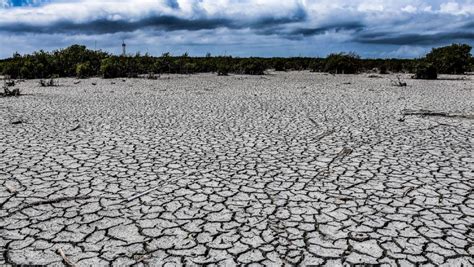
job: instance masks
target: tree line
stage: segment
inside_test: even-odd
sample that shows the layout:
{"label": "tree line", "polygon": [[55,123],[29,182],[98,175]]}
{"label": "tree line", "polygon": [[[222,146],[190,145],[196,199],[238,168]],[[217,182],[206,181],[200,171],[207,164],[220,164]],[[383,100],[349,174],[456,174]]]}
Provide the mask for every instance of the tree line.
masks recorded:
{"label": "tree line", "polygon": [[474,61],[470,52],[472,48],[466,44],[454,44],[449,46],[434,49],[423,58],[413,59],[362,59],[354,53],[340,53],[332,54],[325,58],[296,57],[290,58],[237,58],[229,56],[213,56],[209,54],[204,57],[191,57],[186,53],[179,56],[174,56],[169,53],[165,53],[159,57],[137,54],[129,56],[115,56],[100,50],[91,50],[81,45],[73,45],[69,47],[51,52],[39,51],[31,54],[21,55],[17,53],[11,57],[0,61],[0,73],[15,79],[39,79],[57,77],[73,77],[84,78],[98,76],[105,78],[128,77],[136,77],[140,74],[161,74],[165,73],[184,74],[213,72],[223,76],[230,73],[254,75],[263,75],[267,69],[273,69],[279,71],[302,70],[310,70],[314,72],[327,72],[335,74],[352,74],[370,71],[377,71],[383,74],[390,72],[395,73],[415,73],[415,77],[423,79],[436,79],[437,73],[448,74],[460,74],[470,71],[474,71]]}

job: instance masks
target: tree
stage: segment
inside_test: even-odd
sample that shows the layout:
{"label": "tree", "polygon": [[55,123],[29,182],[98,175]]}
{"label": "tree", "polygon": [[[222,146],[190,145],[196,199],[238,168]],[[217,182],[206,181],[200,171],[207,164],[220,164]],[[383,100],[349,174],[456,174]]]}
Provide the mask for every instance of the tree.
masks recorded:
{"label": "tree", "polygon": [[434,48],[430,53],[426,55],[426,61],[431,64],[437,69],[439,73],[446,74],[462,74],[469,71],[470,66],[471,54],[470,52],[472,48],[466,44],[454,44],[444,47],[438,48]]}

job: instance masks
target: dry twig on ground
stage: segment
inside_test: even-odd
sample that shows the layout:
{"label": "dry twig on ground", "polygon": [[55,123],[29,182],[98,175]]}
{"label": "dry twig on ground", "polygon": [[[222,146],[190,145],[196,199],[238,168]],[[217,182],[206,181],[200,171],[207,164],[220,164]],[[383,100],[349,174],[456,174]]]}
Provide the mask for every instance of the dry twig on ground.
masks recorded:
{"label": "dry twig on ground", "polygon": [[473,114],[469,114],[451,113],[438,111],[424,110],[411,110],[405,109],[407,110],[402,110],[402,115],[407,116],[425,116],[440,117],[455,118],[474,119],[474,115]]}
{"label": "dry twig on ground", "polygon": [[63,250],[61,249],[63,248],[59,248],[57,251],[57,252],[62,258],[64,262],[67,266],[73,267],[78,266],[75,263],[68,259]]}

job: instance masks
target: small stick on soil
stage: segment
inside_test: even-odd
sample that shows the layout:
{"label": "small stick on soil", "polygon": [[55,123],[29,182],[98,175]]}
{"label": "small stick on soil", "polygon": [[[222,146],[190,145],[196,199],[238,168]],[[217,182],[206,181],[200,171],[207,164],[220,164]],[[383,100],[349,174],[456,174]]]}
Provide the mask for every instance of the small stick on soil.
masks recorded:
{"label": "small stick on soil", "polygon": [[162,187],[163,185],[159,186],[158,186],[145,191],[141,193],[135,195],[128,198],[127,197],[127,202],[129,202],[135,199],[145,195],[149,193]]}
{"label": "small stick on soil", "polygon": [[407,116],[425,116],[442,117],[455,118],[474,119],[474,115],[470,114],[466,114],[452,113],[436,111],[424,110],[402,110],[402,115]]}
{"label": "small stick on soil", "polygon": [[29,208],[35,206],[41,205],[58,203],[63,201],[82,200],[92,198],[89,196],[73,196],[71,197],[62,197],[54,199],[42,200],[34,202],[33,202],[22,207],[21,209],[24,209]]}
{"label": "small stick on soil", "polygon": [[309,117],[308,118],[314,125],[318,125],[318,123],[313,119]]}
{"label": "small stick on soil", "polygon": [[140,263],[141,262],[149,259],[151,257],[148,255],[143,255],[141,256],[136,259],[136,263]]}
{"label": "small stick on soil", "polygon": [[411,192],[416,189],[415,187],[411,187],[404,192],[403,197],[405,197]]}
{"label": "small stick on soil", "polygon": [[353,151],[352,149],[348,147],[344,147],[337,155],[340,159],[341,160],[347,156],[349,156]]}
{"label": "small stick on soil", "polygon": [[334,133],[336,131],[332,129],[331,129],[329,130],[328,130],[324,132],[317,136],[317,140],[321,140],[326,137]]}
{"label": "small stick on soil", "polygon": [[66,265],[72,267],[76,267],[76,264],[67,258],[64,252],[60,247],[57,251],[57,253],[61,256],[63,260]]}
{"label": "small stick on soil", "polygon": [[389,78],[392,84],[392,85],[400,87],[406,87],[407,85],[407,83],[406,82],[402,82],[400,78],[401,77],[397,75],[397,80],[399,81],[395,81]]}
{"label": "small stick on soil", "polygon": [[77,125],[77,126],[69,130],[68,132],[72,132],[78,130],[80,128],[80,124]]}

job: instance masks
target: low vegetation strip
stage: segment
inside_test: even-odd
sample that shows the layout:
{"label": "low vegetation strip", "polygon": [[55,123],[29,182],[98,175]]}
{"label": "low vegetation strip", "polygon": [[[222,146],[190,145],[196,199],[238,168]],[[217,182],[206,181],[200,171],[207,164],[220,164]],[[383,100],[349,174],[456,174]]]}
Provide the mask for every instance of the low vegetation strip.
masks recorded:
{"label": "low vegetation strip", "polygon": [[101,76],[105,78],[128,77],[136,77],[140,74],[148,74],[150,78],[157,74],[165,73],[186,74],[213,72],[219,75],[226,75],[230,73],[253,75],[263,75],[267,69],[273,69],[277,71],[298,70],[310,70],[316,72],[327,72],[335,74],[351,74],[368,71],[377,71],[381,74],[403,72],[416,73],[415,78],[424,79],[436,79],[438,73],[447,74],[461,74],[474,69],[474,61],[470,53],[471,47],[465,44],[454,44],[450,46],[434,49],[423,59],[362,59],[354,53],[340,53],[332,54],[325,58],[296,57],[292,58],[236,58],[228,56],[213,56],[209,54],[204,57],[191,57],[186,53],[180,56],[173,56],[168,52],[159,57],[154,57],[147,54],[143,55],[139,54],[127,56],[115,56],[100,50],[92,50],[80,45],[74,45],[67,48],[51,52],[40,51],[27,55],[16,54],[9,58],[0,61],[0,74],[6,75],[14,79],[20,78],[27,79],[40,79],[56,77],[69,77],[86,78],[94,76]]}

